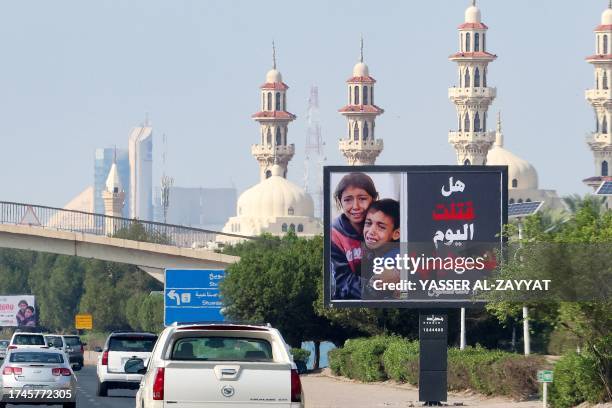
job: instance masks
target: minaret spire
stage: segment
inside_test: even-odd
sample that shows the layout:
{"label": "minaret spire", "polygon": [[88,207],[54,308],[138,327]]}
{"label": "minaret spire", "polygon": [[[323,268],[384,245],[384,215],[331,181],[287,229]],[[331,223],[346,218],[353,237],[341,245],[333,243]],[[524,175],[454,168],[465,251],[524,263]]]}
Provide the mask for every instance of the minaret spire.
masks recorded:
{"label": "minaret spire", "polygon": [[382,114],[384,110],[374,104],[374,87],[376,80],[370,76],[368,67],[363,61],[363,37],[361,37],[360,46],[360,61],[354,65],[352,76],[347,82],[348,104],[338,111],[347,119],[346,136],[339,141],[339,148],[349,165],[373,165],[384,147],[382,139],[375,137],[375,121],[378,115]]}
{"label": "minaret spire", "polygon": [[361,36],[360,41],[360,62],[364,63],[363,62],[364,58],[363,57],[363,51],[364,47],[363,36]]}
{"label": "minaret spire", "polygon": [[449,99],[456,105],[458,129],[450,131],[448,139],[456,152],[457,163],[461,165],[486,165],[487,153],[496,140],[495,132],[487,132],[487,117],[488,109],[496,96],[496,89],[487,86],[488,64],[498,58],[487,50],[487,26],[482,23],[480,10],[475,7],[475,0],[471,0],[473,5],[466,10],[464,23],[459,26],[460,48],[457,53],[450,56],[450,60],[457,63],[459,83],[449,89]]}
{"label": "minaret spire", "polygon": [[[612,1],[610,1],[607,9],[602,12],[600,24],[595,29],[596,45],[594,54],[586,58],[587,62],[593,65],[595,81],[594,86],[586,91],[586,99],[593,108],[595,115],[594,131],[589,134],[586,141],[593,155],[595,171],[593,176],[583,180],[589,187],[598,188],[604,177],[610,177],[612,173],[612,107],[609,103],[610,99],[612,60],[610,26],[612,26]],[[612,199],[608,199],[608,204],[612,206]]]}
{"label": "minaret spire", "polygon": [[278,164],[281,170],[278,175],[286,178],[288,163],[294,155],[294,145],[288,143],[288,126],[297,116],[287,111],[287,92],[288,86],[283,82],[281,73],[277,70],[275,41],[272,41],[272,56],[273,68],[267,72],[265,82],[260,88],[260,110],[251,116],[260,126],[259,143],[252,145],[251,152],[258,162],[260,169],[260,177],[262,181],[271,176],[274,165]]}
{"label": "minaret spire", "polygon": [[498,111],[497,116],[497,132],[501,133],[502,131],[502,124],[501,115],[501,111]]}

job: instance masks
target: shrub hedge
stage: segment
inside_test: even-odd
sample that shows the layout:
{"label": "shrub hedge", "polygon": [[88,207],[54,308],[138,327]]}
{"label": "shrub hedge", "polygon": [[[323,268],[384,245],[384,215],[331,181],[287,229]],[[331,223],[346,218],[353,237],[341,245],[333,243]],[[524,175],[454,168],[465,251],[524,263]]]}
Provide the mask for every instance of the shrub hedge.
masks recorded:
{"label": "shrub hedge", "polygon": [[[448,386],[450,390],[461,390],[470,389],[488,395],[503,395],[518,399],[524,399],[538,393],[539,386],[536,380],[536,372],[547,364],[541,356],[531,356],[527,357],[502,351],[488,350],[481,347],[469,347],[464,350],[450,348],[448,352]],[[392,336],[377,336],[377,337],[348,340],[343,348],[334,349],[329,355],[330,367],[333,373],[367,382],[391,379],[401,382],[418,385],[419,356],[419,347],[418,342]]]}
{"label": "shrub hedge", "polygon": [[566,408],[573,407],[585,401],[595,403],[603,401],[605,397],[605,390],[602,382],[598,377],[596,369],[596,360],[587,353],[579,354],[572,352],[565,355],[555,364],[553,376],[554,381],[551,386],[550,396],[551,406],[555,408]]}
{"label": "shrub hedge", "polygon": [[308,362],[311,352],[308,350],[303,349],[299,348],[292,348],[291,351],[294,361],[297,361]]}

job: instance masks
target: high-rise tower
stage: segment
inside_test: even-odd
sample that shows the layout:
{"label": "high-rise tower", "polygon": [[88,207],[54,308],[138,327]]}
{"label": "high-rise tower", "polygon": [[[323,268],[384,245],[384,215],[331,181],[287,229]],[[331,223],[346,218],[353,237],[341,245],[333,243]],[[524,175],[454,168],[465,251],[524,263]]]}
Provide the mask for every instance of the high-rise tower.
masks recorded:
{"label": "high-rise tower", "polygon": [[153,137],[152,128],[146,120],[143,126],[133,128],[129,136],[128,149],[130,172],[130,189],[129,194],[130,214],[130,218],[149,221],[153,220],[152,196],[153,176],[152,163]]}
{"label": "high-rise tower", "polygon": [[586,98],[593,107],[595,112],[595,131],[587,136],[587,143],[593,153],[595,168],[595,176],[584,180],[586,184],[594,188],[599,186],[603,177],[610,176],[610,166],[612,158],[612,94],[610,89],[612,85],[612,0],[607,9],[602,13],[600,25],[595,28],[596,44],[596,54],[585,58],[589,63],[593,64],[595,71],[595,88],[586,91]]}
{"label": "high-rise tower", "polygon": [[495,132],[487,132],[487,112],[490,105],[496,96],[496,89],[487,86],[488,64],[496,59],[496,55],[489,53],[486,47],[486,35],[488,28],[481,20],[481,13],[474,0],[465,12],[465,22],[459,26],[459,52],[452,55],[448,59],[457,63],[459,87],[449,88],[449,98],[455,104],[457,112],[458,127],[456,131],[449,131],[449,142],[456,150],[458,164],[473,165],[482,165],[486,164],[487,153],[495,141]]}
{"label": "high-rise tower", "polygon": [[363,61],[363,40],[361,40],[361,48],[360,61],[354,66],[352,77],[347,80],[348,94],[348,104],[338,111],[347,118],[347,136],[339,141],[339,147],[349,165],[373,165],[384,147],[383,140],[375,138],[375,118],[385,111],[374,104],[374,89],[375,79],[369,75],[369,68]]}
{"label": "high-rise tower", "polygon": [[251,116],[260,124],[260,143],[252,146],[251,152],[260,164],[260,179],[264,180],[272,175],[271,169],[275,162],[283,168],[282,176],[286,178],[288,163],[294,155],[294,144],[287,144],[288,136],[288,124],[297,117],[293,114],[287,111],[286,91],[289,87],[282,81],[282,75],[276,68],[275,48],[273,43],[273,67],[266,75],[266,81],[261,87],[261,110]]}

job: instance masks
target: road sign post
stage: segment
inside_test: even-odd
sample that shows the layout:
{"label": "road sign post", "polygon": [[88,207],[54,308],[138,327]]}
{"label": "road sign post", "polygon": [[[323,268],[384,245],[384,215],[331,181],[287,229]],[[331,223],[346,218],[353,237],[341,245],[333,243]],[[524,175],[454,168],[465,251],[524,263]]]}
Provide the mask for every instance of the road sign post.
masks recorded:
{"label": "road sign post", "polygon": [[80,330],[92,330],[93,328],[93,318],[91,314],[79,314],[75,315],[75,329]]}
{"label": "road sign post", "polygon": [[175,322],[183,323],[198,322],[221,322],[226,320],[221,312],[223,305],[220,295],[219,283],[224,279],[225,270],[192,270],[166,269],[165,274],[164,303],[164,325],[168,326]]}
{"label": "road sign post", "polygon": [[547,384],[553,382],[553,371],[551,370],[539,370],[537,373],[537,381],[543,383],[543,407],[546,408],[547,406]]}

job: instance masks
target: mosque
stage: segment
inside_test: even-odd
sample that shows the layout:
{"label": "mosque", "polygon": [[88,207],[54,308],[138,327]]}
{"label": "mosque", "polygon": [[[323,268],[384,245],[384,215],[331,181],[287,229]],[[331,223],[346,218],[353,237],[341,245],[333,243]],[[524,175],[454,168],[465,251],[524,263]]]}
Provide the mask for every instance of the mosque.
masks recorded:
{"label": "mosque", "polygon": [[[504,147],[501,118],[498,112],[495,131],[487,130],[488,110],[496,96],[496,88],[488,86],[488,67],[498,56],[489,52],[487,46],[487,25],[482,22],[481,12],[474,0],[466,10],[464,22],[458,27],[460,49],[448,59],[457,64],[459,84],[450,88],[448,94],[457,111],[457,128],[448,133],[448,142],[455,149],[457,165],[508,165],[509,203],[544,201],[546,208],[561,209],[565,206],[555,191],[540,188],[536,169],[527,161],[519,157]],[[301,236],[312,236],[322,232],[321,220],[315,218],[313,200],[305,190],[286,179],[288,163],[294,155],[295,147],[288,142],[288,126],[297,117],[286,110],[288,86],[284,82],[273,57],[273,67],[266,75],[266,82],[261,86],[260,111],[251,116],[260,125],[260,141],[250,149],[259,165],[260,182],[243,193],[237,201],[236,215],[228,220],[222,232],[256,236],[264,231],[279,236],[290,230]],[[347,104],[338,110],[345,118],[347,123],[346,132],[338,146],[348,165],[373,165],[384,148],[383,139],[376,134],[375,120],[385,111],[375,104],[374,95],[375,80],[370,74],[368,65],[363,62],[363,51],[359,62],[355,65],[351,76],[347,81]],[[612,78],[612,9],[612,4],[603,12],[601,23],[596,29],[596,54],[586,59],[595,66],[595,88],[586,91],[586,98],[595,110],[596,122],[595,131],[587,136],[587,143],[594,155],[596,175],[583,181],[588,185],[596,188],[605,180],[612,180],[609,174],[609,166],[612,155],[612,108],[609,84]]]}
{"label": "mosque", "polygon": [[595,87],[586,91],[586,99],[592,105],[595,115],[595,131],[587,135],[586,141],[594,156],[595,175],[584,180],[585,184],[596,189],[605,181],[612,181],[609,168],[612,157],[612,110],[610,84],[612,80],[612,30],[612,1],[610,1],[608,8],[602,13],[601,22],[595,29],[596,45],[595,54],[586,58],[587,62],[593,64],[595,70],[594,75]]}

